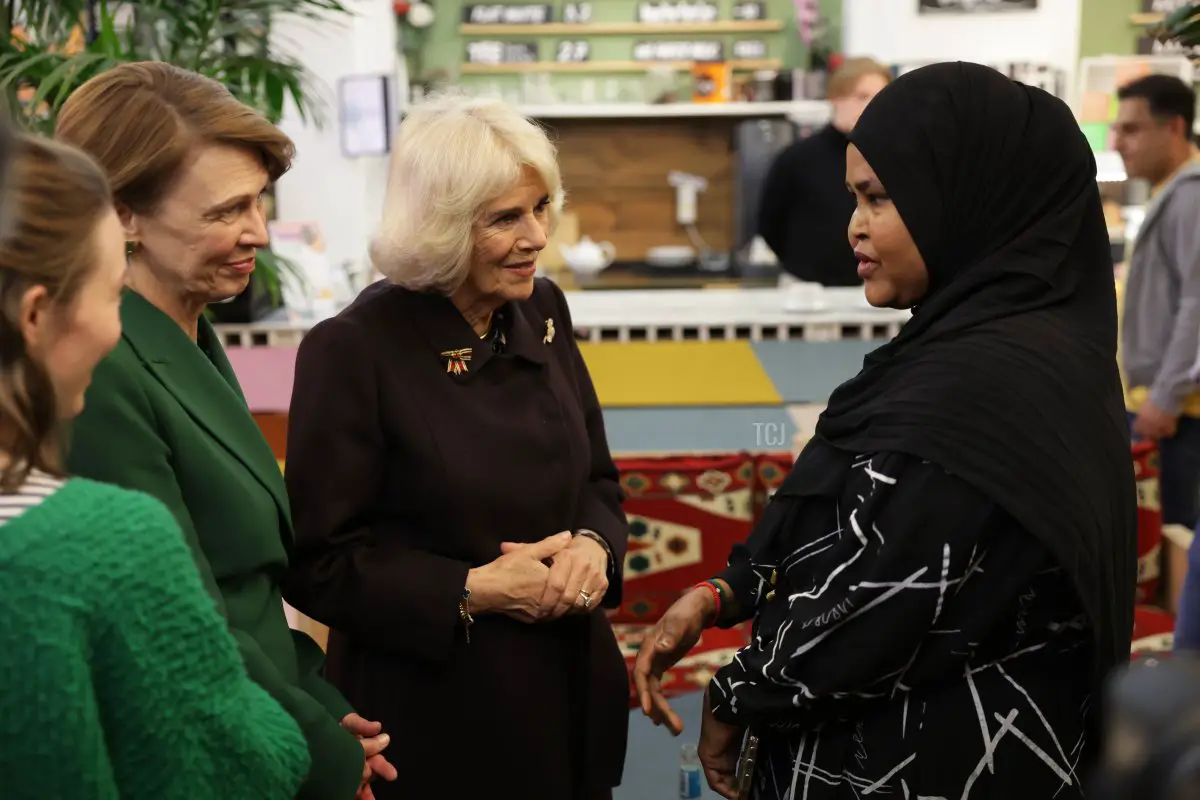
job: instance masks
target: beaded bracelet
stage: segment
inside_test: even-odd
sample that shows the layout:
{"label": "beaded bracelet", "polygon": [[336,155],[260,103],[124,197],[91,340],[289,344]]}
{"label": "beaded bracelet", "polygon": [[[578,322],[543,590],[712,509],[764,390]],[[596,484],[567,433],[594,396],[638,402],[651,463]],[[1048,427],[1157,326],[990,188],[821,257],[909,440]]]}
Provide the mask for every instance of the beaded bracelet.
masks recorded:
{"label": "beaded bracelet", "polygon": [[728,596],[725,589],[719,581],[715,579],[709,579],[707,582],[711,584],[716,590],[720,598],[720,605],[722,609],[727,609],[730,605]]}
{"label": "beaded bracelet", "polygon": [[713,620],[720,618],[723,604],[723,594],[718,584],[710,580],[696,584],[693,588],[702,588],[708,590],[713,596],[716,608],[716,613]]}

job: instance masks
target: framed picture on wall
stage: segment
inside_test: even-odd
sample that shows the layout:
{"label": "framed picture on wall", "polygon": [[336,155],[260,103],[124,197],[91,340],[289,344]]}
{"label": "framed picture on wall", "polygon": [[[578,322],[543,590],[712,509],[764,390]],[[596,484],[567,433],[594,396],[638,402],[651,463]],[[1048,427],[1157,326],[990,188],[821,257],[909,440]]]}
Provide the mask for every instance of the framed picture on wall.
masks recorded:
{"label": "framed picture on wall", "polygon": [[385,75],[360,75],[343,77],[339,82],[338,91],[340,136],[343,155],[350,158],[385,155],[389,152],[393,127],[390,79]]}
{"label": "framed picture on wall", "polygon": [[922,14],[934,14],[949,13],[960,14],[1034,10],[1038,8],[1038,0],[918,0],[918,11]]}

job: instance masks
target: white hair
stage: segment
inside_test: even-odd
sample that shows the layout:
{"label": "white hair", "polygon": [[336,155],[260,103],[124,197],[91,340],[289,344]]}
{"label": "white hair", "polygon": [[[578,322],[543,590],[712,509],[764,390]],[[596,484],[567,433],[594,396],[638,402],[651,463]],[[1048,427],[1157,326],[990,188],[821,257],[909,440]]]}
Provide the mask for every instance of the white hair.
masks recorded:
{"label": "white hair", "polygon": [[368,250],[374,267],[390,281],[413,290],[451,293],[465,281],[471,267],[475,224],[487,204],[518,184],[526,167],[534,169],[545,185],[550,199],[548,211],[551,232],[560,218],[564,196],[556,151],[543,129],[511,106],[497,100],[476,100],[448,93],[422,102],[405,115],[391,155],[383,220]]}

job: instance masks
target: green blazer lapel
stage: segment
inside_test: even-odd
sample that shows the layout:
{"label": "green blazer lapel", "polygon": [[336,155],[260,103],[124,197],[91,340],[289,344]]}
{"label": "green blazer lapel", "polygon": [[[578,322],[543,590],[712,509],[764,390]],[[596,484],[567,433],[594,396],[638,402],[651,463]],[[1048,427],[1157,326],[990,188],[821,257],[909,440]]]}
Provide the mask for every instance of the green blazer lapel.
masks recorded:
{"label": "green blazer lapel", "polygon": [[175,322],[136,292],[127,291],[122,302],[123,337],[137,354],[152,375],[172,394],[193,420],[237,458],[271,494],[279,507],[290,537],[291,519],[284,481],[275,457],[249,411],[239,384],[215,332],[205,319],[200,320],[199,343],[193,342]]}

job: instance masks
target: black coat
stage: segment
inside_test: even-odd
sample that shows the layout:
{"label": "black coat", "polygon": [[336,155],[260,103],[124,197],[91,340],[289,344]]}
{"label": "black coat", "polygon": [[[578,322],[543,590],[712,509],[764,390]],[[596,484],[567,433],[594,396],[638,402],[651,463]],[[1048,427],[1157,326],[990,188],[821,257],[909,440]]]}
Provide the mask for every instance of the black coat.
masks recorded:
{"label": "black coat", "polygon": [[831,125],[806,138],[796,141],[780,152],[769,168],[760,199],[758,232],[776,255],[782,268],[796,278],[833,287],[863,285],[857,273],[859,263],[847,236],[847,227],[856,206],[855,198],[845,187],[847,137]]}
{"label": "black coat", "polygon": [[[365,718],[381,720],[393,739],[388,754],[401,773],[397,783],[374,787],[377,797],[511,797],[526,800],[565,800],[596,795],[621,782],[628,723],[628,680],[623,660],[603,610],[541,624],[522,624],[502,615],[478,616],[467,643],[457,609],[468,570],[497,558],[501,541],[535,541],[562,530],[592,529],[606,538],[618,566],[623,565],[627,530],[617,472],[607,446],[600,406],[574,338],[566,300],[555,283],[538,279],[531,299],[504,306],[506,348],[496,355],[446,298],[379,283],[365,290],[349,308],[308,332],[299,349],[290,417],[286,473],[296,529],[296,553],[285,594],[291,605],[331,627],[327,674]],[[448,372],[445,351],[472,348],[465,373]],[[619,567],[603,604],[614,608],[622,595]]]}

